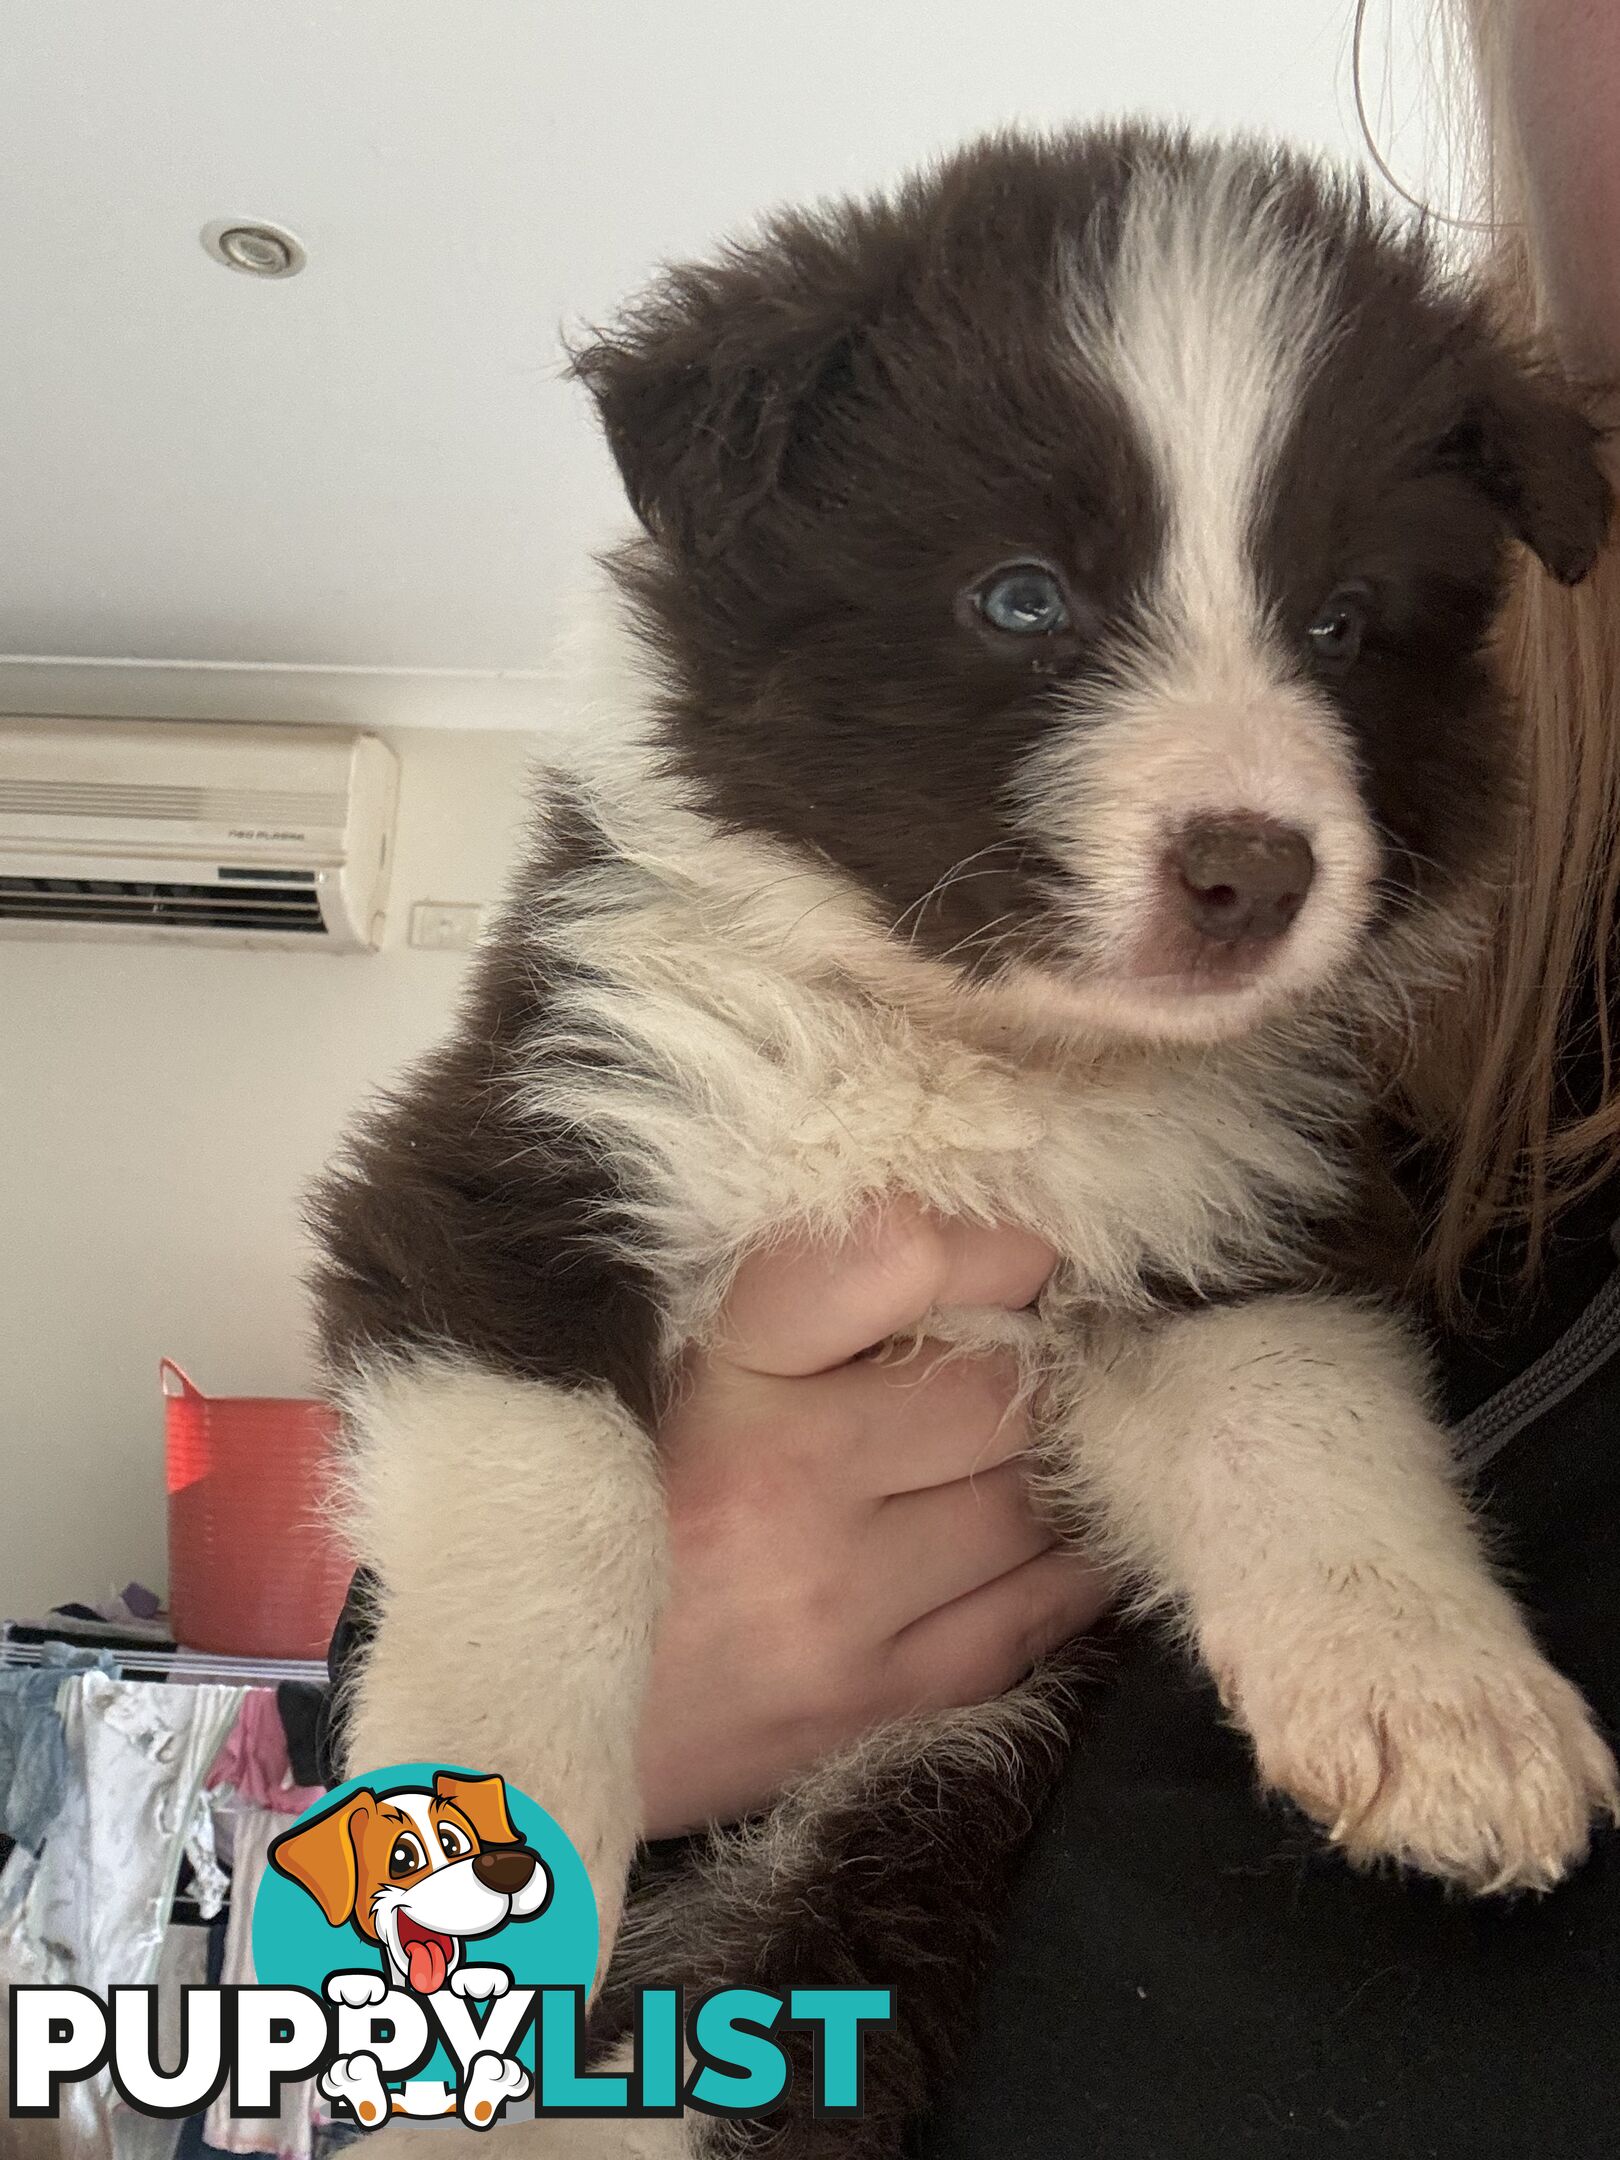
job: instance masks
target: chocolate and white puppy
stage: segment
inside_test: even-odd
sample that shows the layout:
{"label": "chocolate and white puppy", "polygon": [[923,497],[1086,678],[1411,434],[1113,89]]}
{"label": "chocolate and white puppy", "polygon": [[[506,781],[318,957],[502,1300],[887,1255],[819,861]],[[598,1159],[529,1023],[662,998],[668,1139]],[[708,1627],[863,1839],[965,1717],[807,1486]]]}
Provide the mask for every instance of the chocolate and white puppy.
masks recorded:
{"label": "chocolate and white puppy", "polygon": [[[611,1942],[638,1829],[633,1736],[665,1576],[657,1417],[743,1255],[795,1225],[835,1238],[876,1194],[1036,1228],[1063,1256],[1037,1311],[1000,1320],[939,1312],[928,1333],[1018,1346],[1034,1393],[1050,1504],[1178,1624],[1253,1741],[1260,1772],[1356,1859],[1400,1861],[1480,1892],[1556,1883],[1616,1792],[1609,1752],[1491,1573],[1426,1402],[1422,1357],[1392,1311],[1327,1289],[1314,1255],[1353,1234],[1363,1029],[1462,952],[1516,780],[1515,722],[1485,654],[1515,544],[1570,582],[1593,562],[1610,507],[1589,426],[1359,190],[1290,155],[1131,129],[983,143],[885,199],[774,220],[757,239],[667,276],[617,330],[578,354],[644,532],[613,561],[618,627],[580,667],[581,744],[551,782],[527,863],[452,1038],[358,1134],[320,1202],[324,1333],[353,1438],[353,1537],[377,1578],[378,1637],[351,1700],[354,1764],[433,1756],[494,1766],[553,1810],[588,1861]],[[873,2045],[862,2121],[814,2121],[802,2093],[770,2126],[773,2153],[887,2155],[948,2062],[1007,1856],[1065,1734],[1062,1695],[1038,1681],[991,1707],[882,1731],[636,1901],[598,2020],[611,2037],[619,1979],[891,1984],[899,2028]],[[539,2150],[711,2154],[751,2149],[762,2125],[688,2121],[528,2128]]]}

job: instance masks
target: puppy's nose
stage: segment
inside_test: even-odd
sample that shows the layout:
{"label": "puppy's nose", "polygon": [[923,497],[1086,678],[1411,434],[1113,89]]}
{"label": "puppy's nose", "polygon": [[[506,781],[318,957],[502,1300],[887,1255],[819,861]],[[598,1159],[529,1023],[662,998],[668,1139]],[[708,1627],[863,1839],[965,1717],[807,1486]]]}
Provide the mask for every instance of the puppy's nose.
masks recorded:
{"label": "puppy's nose", "polygon": [[484,1850],[475,1855],[472,1862],[473,1875],[482,1885],[500,1894],[511,1896],[522,1890],[532,1875],[536,1862],[536,1855],[524,1847]]}
{"label": "puppy's nose", "polygon": [[1166,861],[1175,895],[1190,924],[1204,937],[1219,944],[1277,938],[1287,931],[1303,904],[1316,870],[1309,842],[1300,830],[1256,814],[1200,819],[1187,826],[1168,850]]}

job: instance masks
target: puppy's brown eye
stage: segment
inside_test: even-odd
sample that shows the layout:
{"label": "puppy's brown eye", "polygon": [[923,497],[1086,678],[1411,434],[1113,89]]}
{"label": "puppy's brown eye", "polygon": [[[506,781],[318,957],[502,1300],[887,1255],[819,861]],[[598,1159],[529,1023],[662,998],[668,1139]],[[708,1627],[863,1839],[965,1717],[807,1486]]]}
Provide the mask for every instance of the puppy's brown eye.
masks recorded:
{"label": "puppy's brown eye", "polygon": [[455,1859],[465,1856],[472,1851],[471,1843],[462,1831],[454,1824],[445,1823],[438,1825],[438,1835],[441,1848],[447,1857]]}
{"label": "puppy's brown eye", "polygon": [[1322,671],[1335,675],[1345,674],[1359,656],[1371,616],[1371,595],[1364,586],[1346,586],[1336,590],[1324,604],[1308,627],[1307,636],[1313,660]]}
{"label": "puppy's brown eye", "polygon": [[420,1840],[411,1833],[403,1833],[395,1839],[389,1855],[388,1869],[390,1876],[397,1879],[417,1872],[426,1865],[426,1855]]}
{"label": "puppy's brown eye", "polygon": [[1019,638],[1036,638],[1055,634],[1072,627],[1070,609],[1061,579],[1048,564],[1032,560],[1006,565],[991,573],[973,589],[974,603],[981,618],[995,630]]}

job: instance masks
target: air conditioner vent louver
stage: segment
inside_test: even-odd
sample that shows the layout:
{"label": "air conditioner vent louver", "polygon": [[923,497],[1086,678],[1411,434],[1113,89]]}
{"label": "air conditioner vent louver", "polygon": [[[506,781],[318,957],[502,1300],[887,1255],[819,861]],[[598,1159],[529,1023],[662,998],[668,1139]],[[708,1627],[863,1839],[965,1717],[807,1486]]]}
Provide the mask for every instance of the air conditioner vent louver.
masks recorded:
{"label": "air conditioner vent louver", "polygon": [[160,942],[344,953],[375,951],[382,942],[398,764],[378,737],[332,727],[22,718],[0,720],[0,940]]}
{"label": "air conditioner vent louver", "polygon": [[84,878],[0,878],[0,920],[20,921],[158,925],[327,935],[317,893],[307,886],[204,884]]}
{"label": "air conditioner vent louver", "polygon": [[60,817],[133,818],[305,828],[343,824],[348,808],[342,793],[295,790],[272,791],[124,782],[28,779],[0,777],[0,814]]}

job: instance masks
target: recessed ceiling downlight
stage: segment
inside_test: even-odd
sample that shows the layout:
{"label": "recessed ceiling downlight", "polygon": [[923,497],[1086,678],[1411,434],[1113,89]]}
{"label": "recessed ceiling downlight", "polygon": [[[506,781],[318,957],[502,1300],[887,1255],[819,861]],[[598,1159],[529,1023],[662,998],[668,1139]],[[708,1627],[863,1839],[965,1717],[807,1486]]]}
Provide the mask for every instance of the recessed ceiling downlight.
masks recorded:
{"label": "recessed ceiling downlight", "polygon": [[307,263],[306,249],[296,235],[284,228],[264,221],[235,218],[215,221],[204,228],[200,237],[205,250],[217,261],[233,270],[263,278],[286,278],[297,274]]}

